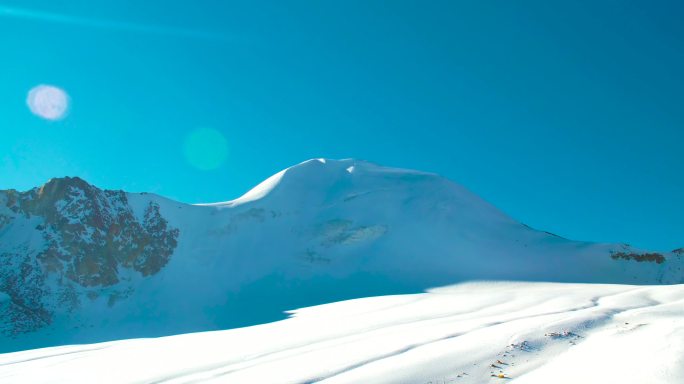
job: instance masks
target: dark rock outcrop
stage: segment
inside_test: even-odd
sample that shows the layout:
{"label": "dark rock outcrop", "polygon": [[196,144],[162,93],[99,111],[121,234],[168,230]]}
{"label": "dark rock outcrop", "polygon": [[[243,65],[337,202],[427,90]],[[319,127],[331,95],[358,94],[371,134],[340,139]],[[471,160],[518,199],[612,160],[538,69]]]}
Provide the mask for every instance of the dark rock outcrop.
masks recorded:
{"label": "dark rock outcrop", "polygon": [[[99,189],[78,178],[54,178],[41,187],[24,192],[0,191],[0,290],[11,298],[4,310],[15,325],[10,331],[15,334],[50,323],[52,311],[75,309],[85,297],[93,299],[99,296],[98,289],[115,286],[121,282],[120,274],[132,269],[145,277],[157,273],[165,266],[176,247],[179,230],[169,226],[156,203],[150,201],[141,216],[137,217],[130,206],[125,192]],[[8,234],[12,226],[24,227],[15,229],[12,236]],[[120,294],[116,289],[109,289],[112,295]]]}

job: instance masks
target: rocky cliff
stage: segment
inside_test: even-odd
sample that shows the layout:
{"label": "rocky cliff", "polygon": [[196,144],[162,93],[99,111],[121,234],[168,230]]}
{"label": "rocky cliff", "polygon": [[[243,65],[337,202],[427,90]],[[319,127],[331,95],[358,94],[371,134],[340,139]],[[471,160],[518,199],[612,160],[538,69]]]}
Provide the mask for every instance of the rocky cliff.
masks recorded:
{"label": "rocky cliff", "polygon": [[166,265],[177,244],[179,229],[170,227],[160,213],[158,205],[150,201],[141,216],[136,216],[128,203],[127,194],[122,191],[101,190],[78,178],[54,178],[44,185],[26,192],[0,191],[0,289],[8,298],[4,303],[3,318],[12,320],[4,323],[3,334],[14,334],[29,331],[51,323],[55,312],[76,310],[82,302],[106,293],[111,304],[134,291],[130,276],[134,271],[143,276],[153,275]]}

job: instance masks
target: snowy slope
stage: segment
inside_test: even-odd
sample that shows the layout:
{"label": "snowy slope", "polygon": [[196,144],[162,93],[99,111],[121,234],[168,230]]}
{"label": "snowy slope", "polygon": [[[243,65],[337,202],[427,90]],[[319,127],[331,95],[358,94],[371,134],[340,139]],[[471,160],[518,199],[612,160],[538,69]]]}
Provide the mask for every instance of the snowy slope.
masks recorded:
{"label": "snowy slope", "polygon": [[684,383],[684,285],[657,286],[605,285],[600,284],[484,282],[455,285],[420,294],[365,298],[297,310],[291,318],[273,323],[231,330],[190,334],[154,339],[137,339],[98,344],[58,347],[0,355],[0,381],[4,383],[297,383],[491,383],[512,381],[516,383],[650,383]]}
{"label": "snowy slope", "polygon": [[166,335],[255,324],[282,319],[284,310],[358,297],[414,292],[467,280],[514,280],[637,284],[667,284],[684,282],[684,256],[680,253],[649,253],[618,244],[593,244],[568,240],[522,225],[458,185],[433,174],[382,167],[358,160],[310,160],[275,174],[241,198],[223,203],[190,206],[154,195],[101,190],[79,179],[56,179],[42,187],[23,193],[12,191],[0,192],[0,294],[0,352],[54,345]]}

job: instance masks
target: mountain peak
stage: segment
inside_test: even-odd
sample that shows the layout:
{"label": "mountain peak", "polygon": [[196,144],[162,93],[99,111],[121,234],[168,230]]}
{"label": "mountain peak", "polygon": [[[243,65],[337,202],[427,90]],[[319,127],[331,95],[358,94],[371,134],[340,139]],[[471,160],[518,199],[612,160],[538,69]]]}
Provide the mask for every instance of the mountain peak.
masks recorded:
{"label": "mountain peak", "polygon": [[410,174],[435,175],[431,173],[408,169],[396,168],[384,166],[370,161],[359,159],[350,158],[340,159],[318,158],[313,158],[305,161],[284,170],[287,171],[292,171],[305,169],[313,171],[331,173],[342,171],[352,173],[356,170],[372,171],[377,173],[398,174]]}
{"label": "mountain peak", "polygon": [[237,199],[222,203],[211,204],[216,205],[234,206],[267,198],[288,201],[306,199],[313,203],[323,195],[330,196],[352,185],[357,189],[365,189],[370,190],[390,187],[386,184],[403,180],[410,181],[432,178],[436,180],[444,180],[435,174],[406,169],[387,167],[368,161],[349,158],[341,159],[313,158],[284,169],[268,178]]}
{"label": "mountain peak", "polygon": [[95,187],[79,177],[72,177],[67,176],[63,177],[58,177],[49,179],[46,183],[39,187],[39,196],[42,196],[46,194],[50,195],[63,194],[63,191],[70,187],[75,188],[82,190],[86,190]]}

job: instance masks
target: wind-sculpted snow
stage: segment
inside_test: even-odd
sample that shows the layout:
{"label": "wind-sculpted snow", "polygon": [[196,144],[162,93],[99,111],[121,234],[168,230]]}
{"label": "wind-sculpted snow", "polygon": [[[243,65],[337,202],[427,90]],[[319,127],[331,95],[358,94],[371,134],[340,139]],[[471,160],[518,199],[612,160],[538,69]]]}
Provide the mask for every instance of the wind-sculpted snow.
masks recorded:
{"label": "wind-sculpted snow", "polygon": [[56,179],[28,192],[0,191],[0,292],[11,299],[0,302],[0,352],[73,343],[85,343],[136,337],[152,337],[257,324],[284,319],[283,310],[366,296],[421,292],[432,287],[473,280],[503,280],[643,284],[674,284],[684,282],[684,254],[680,252],[652,252],[620,244],[598,244],[568,240],[521,224],[457,184],[431,173],[382,167],[362,160],[310,160],[277,173],[238,199],[222,203],[194,205],[175,202],[152,194],[101,190],[77,178]]}
{"label": "wind-sculpted snow", "polygon": [[232,330],[189,334],[153,339],[125,340],[100,344],[58,347],[0,355],[0,381],[4,383],[228,383],[408,383],[422,384],[515,382],[520,383],[632,383],[637,384],[684,383],[684,285],[646,286],[553,283],[483,283],[464,284],[432,290],[428,293],[367,298],[322,305],[293,311],[292,318],[274,323]]}

